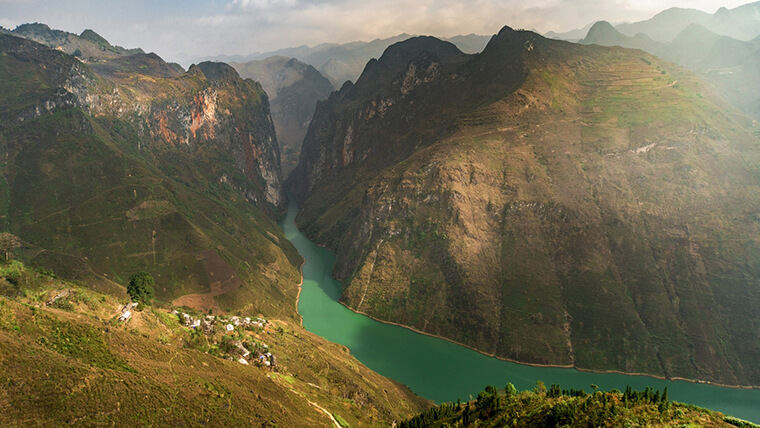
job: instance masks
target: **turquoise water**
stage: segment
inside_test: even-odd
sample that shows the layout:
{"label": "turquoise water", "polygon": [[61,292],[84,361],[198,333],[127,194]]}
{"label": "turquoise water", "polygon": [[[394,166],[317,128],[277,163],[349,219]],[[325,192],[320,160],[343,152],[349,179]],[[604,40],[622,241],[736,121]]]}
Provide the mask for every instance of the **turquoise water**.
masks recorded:
{"label": "turquoise water", "polygon": [[297,229],[294,220],[298,207],[292,197],[288,213],[282,225],[286,236],[296,247],[305,260],[303,271],[304,280],[298,307],[306,329],[331,341],[345,345],[358,360],[376,372],[405,384],[419,395],[437,402],[468,400],[489,384],[502,388],[510,381],[520,390],[533,388],[539,379],[547,385],[557,383],[566,389],[572,388],[590,390],[590,384],[597,384],[602,390],[625,389],[627,384],[638,390],[648,386],[661,390],[667,387],[670,399],[712,409],[760,424],[760,390],[733,389],[680,381],[667,381],[644,376],[586,373],[571,369],[532,367],[495,359],[447,341],[416,333],[408,329],[381,323],[351,311],[338,302],[341,292],[341,284],[330,276],[336,259],[331,252],[312,243]]}

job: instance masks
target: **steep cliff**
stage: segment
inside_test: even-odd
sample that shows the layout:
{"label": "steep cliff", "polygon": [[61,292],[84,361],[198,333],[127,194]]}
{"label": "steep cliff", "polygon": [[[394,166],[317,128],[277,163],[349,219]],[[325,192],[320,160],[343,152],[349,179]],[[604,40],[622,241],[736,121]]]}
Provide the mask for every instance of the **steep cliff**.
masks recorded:
{"label": "steep cliff", "polygon": [[751,120],[718,101],[703,82],[688,72],[639,51],[578,45],[548,40],[534,33],[504,28],[479,55],[468,56],[435,39],[418,38],[391,46],[379,60],[370,62],[356,85],[346,85],[318,107],[304,143],[300,162],[287,184],[304,206],[298,222],[310,236],[338,252],[335,275],[345,282],[343,301],[353,309],[461,342],[498,356],[525,362],[705,379],[734,384],[760,384],[760,349],[756,340],[760,319],[753,309],[758,305],[760,208],[758,139]]}
{"label": "steep cliff", "polygon": [[206,309],[233,310],[247,306],[297,319],[294,306],[297,290],[299,257],[275,224],[284,202],[277,144],[266,95],[258,83],[240,78],[231,66],[203,62],[184,73],[152,54],[123,56],[88,66],[74,57],[30,41],[3,34],[0,38],[0,117],[0,143],[4,152],[2,208],[5,226],[25,241],[27,259],[54,269],[62,275],[102,285],[107,277],[112,285],[111,292],[123,293],[122,285],[133,271],[150,270],[158,279],[157,297],[167,300],[187,296],[176,302]]}
{"label": "steep cliff", "polygon": [[331,83],[313,67],[296,59],[277,56],[258,61],[251,61],[244,63],[230,63],[242,76],[260,82],[270,99],[272,115],[279,143],[283,176],[287,176],[297,163],[302,142],[309,125],[317,102],[326,99],[334,89]]}

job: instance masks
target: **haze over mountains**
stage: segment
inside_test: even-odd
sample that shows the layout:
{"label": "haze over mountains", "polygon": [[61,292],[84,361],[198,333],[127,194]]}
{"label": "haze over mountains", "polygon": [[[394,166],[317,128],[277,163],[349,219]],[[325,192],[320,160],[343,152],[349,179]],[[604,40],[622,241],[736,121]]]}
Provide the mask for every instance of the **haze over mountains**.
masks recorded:
{"label": "haze over mountains", "polygon": [[296,165],[300,152],[301,144],[305,135],[317,102],[326,99],[335,89],[331,83],[313,67],[296,59],[279,56],[274,56],[261,60],[255,60],[244,63],[229,63],[245,78],[250,78],[260,82],[270,99],[272,117],[280,146],[281,162],[284,177],[288,175]]}
{"label": "haze over mountains", "polygon": [[[675,7],[663,11],[647,20],[630,23],[621,23],[614,26],[622,34],[632,37],[642,33],[659,42],[670,42],[680,33],[692,24],[697,24],[716,34],[725,35],[740,40],[746,41],[754,39],[760,35],[760,2],[754,2],[731,9],[722,7],[713,14],[694,9],[680,8]],[[582,28],[562,33],[548,32],[547,37],[573,41],[577,41],[584,38],[593,23],[589,24]]]}
{"label": "haze over mountains", "polygon": [[755,119],[760,119],[760,83],[756,77],[760,66],[760,46],[750,41],[742,41],[713,33],[700,24],[691,23],[670,42],[657,42],[641,32],[633,37],[626,36],[604,21],[595,24],[589,31],[587,36],[578,43],[618,46],[640,49],[681,65],[699,74],[716,88],[724,98]]}
{"label": "haze over mountains", "polygon": [[[401,34],[390,38],[378,39],[368,42],[354,42],[343,44],[327,43],[317,45],[313,47],[303,46],[282,49],[270,52],[253,54],[245,57],[229,57],[221,56],[208,59],[227,61],[242,62],[253,60],[260,60],[275,56],[293,57],[316,68],[321,73],[331,81],[336,88],[340,88],[345,81],[349,80],[353,82],[357,79],[368,61],[373,58],[378,58],[388,46],[412,37],[407,34]],[[456,36],[449,39],[442,38],[456,44],[463,52],[470,53],[480,52],[491,37],[472,34]]]}

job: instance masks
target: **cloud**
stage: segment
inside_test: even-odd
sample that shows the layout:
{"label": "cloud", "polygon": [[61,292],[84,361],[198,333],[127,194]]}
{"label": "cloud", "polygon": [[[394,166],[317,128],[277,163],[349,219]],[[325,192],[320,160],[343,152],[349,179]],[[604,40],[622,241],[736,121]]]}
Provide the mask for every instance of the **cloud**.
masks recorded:
{"label": "cloud", "polygon": [[246,54],[305,44],[312,45],[324,42],[344,42],[390,37],[401,33],[434,35],[448,37],[460,34],[493,34],[506,24],[514,28],[534,29],[541,32],[570,30],[600,19],[616,22],[646,19],[665,8],[673,6],[701,8],[712,13],[722,5],[734,7],[745,2],[741,0],[715,1],[709,0],[573,0],[471,0],[467,2],[456,0],[182,0],[113,2],[98,0],[73,0],[66,2],[55,0],[30,0],[11,2],[0,0],[5,5],[1,25],[11,27],[26,22],[44,22],[54,27],[78,33],[85,28],[92,28],[113,43],[128,47],[141,47],[148,51],[155,51],[168,60],[223,54]]}
{"label": "cloud", "polygon": [[277,8],[292,8],[301,3],[297,0],[233,0],[227,7],[228,10],[256,11],[263,10],[269,10]]}

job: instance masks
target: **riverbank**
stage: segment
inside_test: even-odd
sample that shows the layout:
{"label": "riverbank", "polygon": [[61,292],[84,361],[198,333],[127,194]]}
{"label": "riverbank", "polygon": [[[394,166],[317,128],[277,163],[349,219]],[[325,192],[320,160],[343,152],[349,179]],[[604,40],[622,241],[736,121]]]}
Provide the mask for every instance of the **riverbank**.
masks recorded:
{"label": "riverbank", "polygon": [[446,337],[430,333],[402,324],[380,319],[370,315],[362,311],[355,310],[341,301],[337,302],[356,314],[364,316],[378,322],[403,328],[425,336],[441,339],[456,345],[464,347],[491,358],[530,367],[572,369],[585,373],[598,374],[616,374],[628,376],[636,376],[652,378],[664,381],[682,381],[697,384],[703,384],[726,388],[748,390],[760,390],[760,386],[733,385],[725,384],[709,381],[703,381],[679,377],[668,377],[646,373],[630,372],[626,372],[615,370],[603,370],[582,368],[572,365],[560,365],[533,363],[516,360],[499,356],[494,353],[489,353]]}
{"label": "riverbank", "polygon": [[628,385],[636,389],[650,387],[663,390],[666,386],[673,400],[716,410],[751,421],[760,421],[760,390],[728,385],[724,389],[715,384],[701,383],[685,379],[669,379],[648,375],[596,370],[587,370],[561,365],[551,366],[499,358],[444,337],[427,333],[397,323],[382,321],[353,310],[340,301],[342,285],[332,277],[336,256],[326,248],[318,246],[299,231],[293,221],[297,206],[284,226],[288,237],[306,260],[300,269],[302,274],[298,303],[299,314],[306,329],[332,342],[341,344],[349,348],[352,355],[372,370],[406,385],[419,395],[439,403],[455,401],[459,398],[465,400],[481,391],[487,385],[502,385],[510,381],[520,390],[532,389],[538,380],[574,389],[588,389],[592,383],[604,390],[623,389]]}

